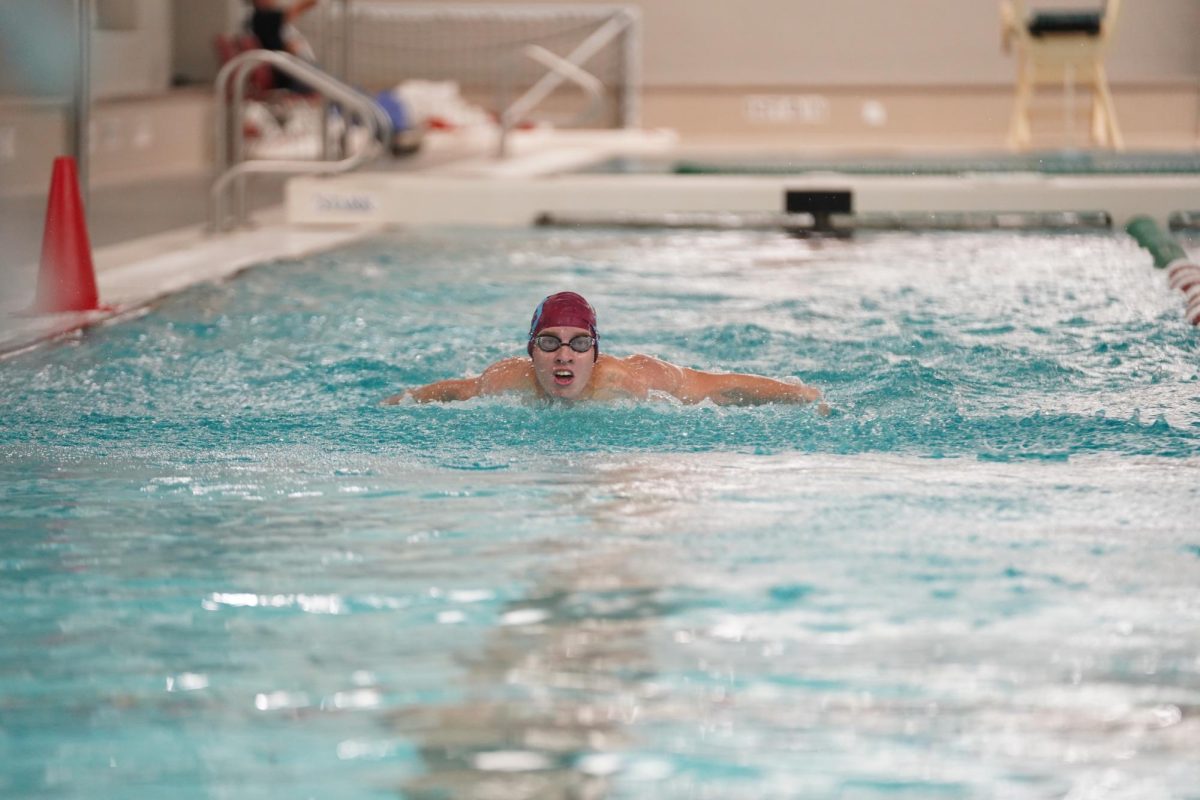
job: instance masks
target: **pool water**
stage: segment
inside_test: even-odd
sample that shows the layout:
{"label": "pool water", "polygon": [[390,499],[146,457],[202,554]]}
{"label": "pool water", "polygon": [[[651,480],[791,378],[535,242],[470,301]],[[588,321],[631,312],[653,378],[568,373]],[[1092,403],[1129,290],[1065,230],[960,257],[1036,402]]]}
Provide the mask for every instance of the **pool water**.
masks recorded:
{"label": "pool water", "polygon": [[[261,266],[228,283],[193,288],[139,317],[0,363],[0,792],[13,797],[232,798],[1200,798],[1200,348],[1163,276],[1128,238],[1116,234],[948,233],[805,241],[775,233],[433,229],[393,234],[337,252]],[[790,407],[730,408],[653,403],[560,407],[490,397],[459,404],[380,406],[398,388],[470,373],[523,349],[523,331],[538,299],[562,288],[583,292],[597,307],[605,352],[647,352],[688,366],[774,375],[821,386],[834,412]]]}

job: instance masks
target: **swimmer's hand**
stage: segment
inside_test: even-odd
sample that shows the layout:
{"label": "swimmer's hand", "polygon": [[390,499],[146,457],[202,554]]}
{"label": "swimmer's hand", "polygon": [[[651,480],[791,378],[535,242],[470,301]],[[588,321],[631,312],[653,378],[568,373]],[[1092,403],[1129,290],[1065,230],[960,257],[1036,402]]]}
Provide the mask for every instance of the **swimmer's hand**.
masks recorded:
{"label": "swimmer's hand", "polygon": [[382,405],[396,405],[408,399],[419,404],[435,402],[464,401],[479,396],[483,389],[483,375],[470,378],[443,380],[425,386],[409,389],[385,399]]}
{"label": "swimmer's hand", "polygon": [[823,417],[828,416],[831,410],[829,406],[823,399],[822,392],[817,388],[810,386],[801,385],[795,387],[796,402],[814,404],[816,413]]}
{"label": "swimmer's hand", "polygon": [[388,397],[383,400],[380,404],[387,406],[396,405],[402,403],[409,395],[407,390]]}
{"label": "swimmer's hand", "polygon": [[817,414],[823,417],[828,416],[831,410],[828,404],[823,401],[821,391],[815,387],[799,384],[792,387],[792,397],[789,402],[805,404],[813,404]]}

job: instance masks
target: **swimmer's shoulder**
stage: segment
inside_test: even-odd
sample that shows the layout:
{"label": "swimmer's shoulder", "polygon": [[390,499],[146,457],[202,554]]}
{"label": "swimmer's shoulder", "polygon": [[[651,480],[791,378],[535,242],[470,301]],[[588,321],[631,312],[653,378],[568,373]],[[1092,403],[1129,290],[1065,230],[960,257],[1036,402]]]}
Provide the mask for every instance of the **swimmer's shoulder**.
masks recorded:
{"label": "swimmer's shoulder", "polygon": [[625,380],[637,373],[637,360],[640,356],[632,356],[622,357],[601,353],[596,362],[593,375],[593,380],[607,382],[613,382]]}
{"label": "swimmer's shoulder", "polygon": [[673,392],[679,381],[679,368],[654,357],[642,354],[619,357],[601,354],[597,363],[594,381],[598,391],[605,390],[614,396],[624,396],[644,399],[652,391]]}
{"label": "swimmer's shoulder", "polygon": [[673,369],[678,368],[672,364],[656,357],[645,354],[638,353],[629,356],[624,359],[626,366],[632,369],[639,370],[656,369]]}
{"label": "swimmer's shoulder", "polygon": [[480,376],[480,389],[482,394],[498,394],[516,392],[534,391],[536,381],[531,362],[528,358],[510,357],[494,363],[485,369]]}
{"label": "swimmer's shoulder", "polygon": [[628,365],[628,359],[601,353],[597,359],[586,395],[588,399],[602,401],[643,398],[645,394],[644,388],[639,385]]}
{"label": "swimmer's shoulder", "polygon": [[684,376],[683,368],[653,356],[642,354],[634,354],[624,359],[624,367],[632,378],[644,385],[646,389],[670,392],[674,392]]}
{"label": "swimmer's shoulder", "polygon": [[622,357],[601,353],[596,364],[597,369],[604,369],[616,372],[640,371],[648,367],[653,368],[667,363],[649,355],[641,354],[634,354]]}

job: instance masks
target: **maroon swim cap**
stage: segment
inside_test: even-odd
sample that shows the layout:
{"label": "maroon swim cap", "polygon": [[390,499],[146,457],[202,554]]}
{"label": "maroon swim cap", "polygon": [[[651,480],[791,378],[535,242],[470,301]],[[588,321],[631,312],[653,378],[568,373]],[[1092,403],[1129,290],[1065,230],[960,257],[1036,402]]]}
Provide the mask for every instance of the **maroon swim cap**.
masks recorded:
{"label": "maroon swim cap", "polygon": [[528,337],[527,350],[532,356],[534,336],[546,328],[563,326],[583,328],[588,330],[597,341],[594,351],[594,359],[598,357],[598,337],[595,311],[585,298],[573,292],[561,292],[545,297],[535,310],[531,322]]}

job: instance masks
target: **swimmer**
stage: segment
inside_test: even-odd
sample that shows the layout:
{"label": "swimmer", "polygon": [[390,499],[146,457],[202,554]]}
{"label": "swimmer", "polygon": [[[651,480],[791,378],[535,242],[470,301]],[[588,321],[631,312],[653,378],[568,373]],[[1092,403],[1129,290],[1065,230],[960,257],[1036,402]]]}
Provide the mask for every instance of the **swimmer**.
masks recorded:
{"label": "swimmer", "polygon": [[[511,357],[492,364],[478,376],[440,381],[394,395],[383,401],[388,406],[409,398],[418,403],[467,400],[479,396],[512,394],[534,399],[568,402],[631,399],[641,400],[664,394],[689,405],[708,400],[718,405],[807,404],[819,401],[822,393],[813,387],[750,374],[706,372],[678,366],[647,355],[636,354],[624,358],[600,353],[594,308],[581,296],[569,291],[547,296],[536,309],[529,327],[527,349],[530,358]],[[828,407],[820,402],[818,412],[828,414]]]}

